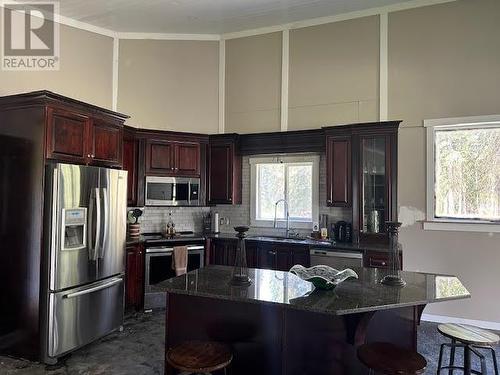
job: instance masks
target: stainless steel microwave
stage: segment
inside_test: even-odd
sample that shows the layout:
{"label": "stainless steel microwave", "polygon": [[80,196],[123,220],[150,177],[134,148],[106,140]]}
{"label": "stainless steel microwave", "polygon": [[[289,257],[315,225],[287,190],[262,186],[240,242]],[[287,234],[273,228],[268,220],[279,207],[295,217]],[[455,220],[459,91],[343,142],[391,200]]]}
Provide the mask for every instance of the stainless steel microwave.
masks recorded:
{"label": "stainless steel microwave", "polygon": [[199,200],[200,178],[166,177],[146,176],[145,202],[146,206],[199,206]]}

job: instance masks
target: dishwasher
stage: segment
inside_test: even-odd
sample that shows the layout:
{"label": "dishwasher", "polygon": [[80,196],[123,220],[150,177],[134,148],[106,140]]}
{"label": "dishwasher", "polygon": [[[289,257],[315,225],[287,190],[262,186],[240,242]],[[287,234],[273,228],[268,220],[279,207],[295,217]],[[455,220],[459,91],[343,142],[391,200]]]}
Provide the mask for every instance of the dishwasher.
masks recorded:
{"label": "dishwasher", "polygon": [[320,265],[326,265],[338,270],[342,270],[346,268],[359,267],[363,267],[363,255],[361,252],[345,251],[336,251],[328,250],[317,248],[312,248],[310,251],[310,260],[311,266]]}

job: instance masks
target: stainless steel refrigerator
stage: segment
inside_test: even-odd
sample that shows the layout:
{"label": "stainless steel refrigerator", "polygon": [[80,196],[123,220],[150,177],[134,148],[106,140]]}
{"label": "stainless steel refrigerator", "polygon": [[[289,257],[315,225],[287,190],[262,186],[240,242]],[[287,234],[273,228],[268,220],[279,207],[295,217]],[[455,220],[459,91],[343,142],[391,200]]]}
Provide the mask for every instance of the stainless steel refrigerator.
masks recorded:
{"label": "stainless steel refrigerator", "polygon": [[46,166],[45,213],[44,234],[47,258],[46,263],[46,287],[44,295],[46,306],[42,326],[44,333],[45,361],[49,363],[54,361],[60,356],[93,341],[122,326],[124,305],[124,274],[126,227],[127,171],[103,168],[66,164],[51,164]]}

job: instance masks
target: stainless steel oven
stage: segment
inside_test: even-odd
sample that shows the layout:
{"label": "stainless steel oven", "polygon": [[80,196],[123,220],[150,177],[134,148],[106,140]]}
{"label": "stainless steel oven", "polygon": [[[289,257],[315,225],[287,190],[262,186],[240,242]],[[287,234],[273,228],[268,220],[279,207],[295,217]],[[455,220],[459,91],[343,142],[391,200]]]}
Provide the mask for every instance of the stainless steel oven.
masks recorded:
{"label": "stainless steel oven", "polygon": [[146,176],[146,189],[145,194],[146,198],[145,203],[148,206],[199,206],[200,178],[169,177]]}
{"label": "stainless steel oven", "polygon": [[[165,308],[165,293],[159,288],[155,288],[155,285],[165,280],[176,276],[172,267],[173,245],[166,245],[148,246],[147,244],[146,249],[145,262],[144,299],[144,309],[149,310],[159,308]],[[204,266],[204,244],[192,244],[187,246],[188,254],[188,262],[187,266],[188,272],[200,268]]]}

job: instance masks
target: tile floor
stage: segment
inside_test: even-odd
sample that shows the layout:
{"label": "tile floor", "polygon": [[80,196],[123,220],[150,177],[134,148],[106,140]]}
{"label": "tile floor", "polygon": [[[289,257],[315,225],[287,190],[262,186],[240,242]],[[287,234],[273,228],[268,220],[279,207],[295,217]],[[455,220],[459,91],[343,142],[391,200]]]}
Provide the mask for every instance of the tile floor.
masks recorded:
{"label": "tile floor", "polygon": [[[115,332],[95,343],[81,349],[65,358],[57,366],[49,366],[0,356],[0,375],[124,375],[144,375],[163,374],[164,312],[156,312],[148,314],[132,314],[126,318],[123,332]],[[425,374],[436,374],[439,346],[443,339],[436,331],[436,324],[423,322],[419,328],[419,352],[427,358],[429,366]],[[493,374],[492,361],[488,358],[488,374]],[[457,361],[462,361],[461,352],[457,357]],[[497,347],[497,353],[500,354],[500,347]]]}

